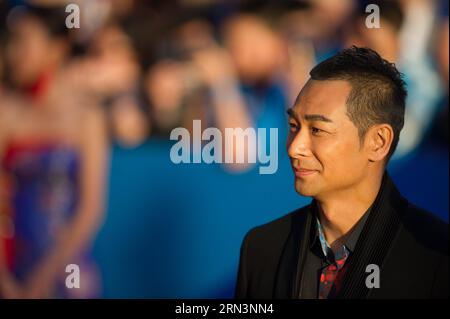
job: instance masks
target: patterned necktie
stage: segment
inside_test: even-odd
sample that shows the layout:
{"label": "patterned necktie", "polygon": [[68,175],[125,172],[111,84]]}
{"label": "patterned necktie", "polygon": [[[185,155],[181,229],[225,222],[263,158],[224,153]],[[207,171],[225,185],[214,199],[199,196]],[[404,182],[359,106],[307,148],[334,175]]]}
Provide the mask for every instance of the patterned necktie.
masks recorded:
{"label": "patterned necktie", "polygon": [[343,252],[340,258],[335,258],[334,262],[323,269],[320,277],[319,292],[319,299],[326,299],[330,296],[330,292],[334,285],[334,291],[338,291],[340,285],[337,279],[338,275],[343,267],[348,256],[348,252],[344,245],[342,248]]}
{"label": "patterned necktie", "polygon": [[[332,288],[334,293],[339,290],[340,282],[337,278],[339,273],[343,273],[344,270],[341,271],[349,255],[349,251],[344,244],[334,253],[326,240],[319,220],[317,218],[317,227],[320,241],[323,253],[326,259],[331,263],[323,269],[320,278],[319,289],[319,293],[318,295],[319,299],[327,299],[330,295]],[[341,276],[338,277],[342,278]]]}

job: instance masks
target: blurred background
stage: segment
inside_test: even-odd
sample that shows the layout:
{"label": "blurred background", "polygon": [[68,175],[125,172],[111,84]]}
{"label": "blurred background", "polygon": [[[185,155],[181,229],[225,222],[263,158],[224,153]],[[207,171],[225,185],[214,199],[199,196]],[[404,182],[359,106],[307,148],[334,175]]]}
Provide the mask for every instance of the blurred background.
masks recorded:
{"label": "blurred background", "polygon": [[[343,48],[353,45],[371,47],[397,66],[404,75],[408,90],[405,124],[398,148],[388,170],[404,196],[448,222],[449,200],[448,117],[449,41],[448,1],[428,0],[369,1],[357,0],[172,0],[168,1],[120,0],[50,0],[44,1],[0,0],[0,241],[0,292],[5,297],[193,298],[228,298],[233,296],[241,241],[250,228],[274,219],[311,202],[295,193],[292,175],[284,146],[287,133],[286,109],[290,107],[314,65]],[[202,119],[202,127],[232,127],[279,128],[279,166],[275,175],[259,175],[258,166],[209,164],[176,165],[169,160],[171,129],[182,126],[192,130],[193,119]],[[64,288],[61,267],[69,263],[80,265],[82,287],[74,292]],[[67,29],[65,6],[70,3],[77,4],[80,11],[80,28]],[[366,28],[366,6],[372,3],[380,7],[380,28]]]}

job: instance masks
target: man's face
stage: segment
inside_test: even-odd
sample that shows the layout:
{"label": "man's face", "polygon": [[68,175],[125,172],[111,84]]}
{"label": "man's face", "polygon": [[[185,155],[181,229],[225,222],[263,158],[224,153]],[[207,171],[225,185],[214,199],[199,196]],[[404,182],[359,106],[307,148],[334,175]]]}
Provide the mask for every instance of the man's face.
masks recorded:
{"label": "man's face", "polygon": [[297,192],[304,196],[311,196],[319,199],[350,189],[364,178],[368,162],[368,158],[360,142],[357,128],[346,114],[346,101],[352,86],[346,81],[323,81],[309,80],[302,90],[293,108],[288,111],[290,130],[287,143],[288,152],[295,175],[295,187]]}

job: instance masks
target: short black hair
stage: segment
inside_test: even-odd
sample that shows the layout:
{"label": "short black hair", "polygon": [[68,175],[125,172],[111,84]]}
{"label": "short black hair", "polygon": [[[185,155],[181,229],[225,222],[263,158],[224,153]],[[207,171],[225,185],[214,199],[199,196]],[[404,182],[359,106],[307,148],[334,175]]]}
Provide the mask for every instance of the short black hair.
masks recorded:
{"label": "short black hair", "polygon": [[321,62],[311,70],[310,75],[312,80],[346,80],[353,86],[346,102],[348,116],[358,129],[361,144],[369,128],[376,124],[386,123],[392,127],[394,134],[393,141],[387,157],[386,164],[394,152],[398,144],[400,132],[404,125],[405,103],[407,94],[406,87],[402,74],[398,71],[394,64],[385,60],[375,51],[371,49],[352,46]]}

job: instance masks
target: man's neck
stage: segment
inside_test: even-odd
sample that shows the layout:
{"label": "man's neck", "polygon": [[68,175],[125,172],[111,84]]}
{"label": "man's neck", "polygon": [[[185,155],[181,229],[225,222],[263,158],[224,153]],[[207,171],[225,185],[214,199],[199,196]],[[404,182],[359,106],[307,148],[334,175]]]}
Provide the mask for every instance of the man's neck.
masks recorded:
{"label": "man's neck", "polygon": [[371,178],[366,178],[359,184],[349,189],[340,191],[331,195],[326,196],[326,198],[317,198],[319,218],[323,228],[324,234],[328,243],[333,246],[342,241],[357,223],[374,202],[381,186],[382,176],[378,176]]}

